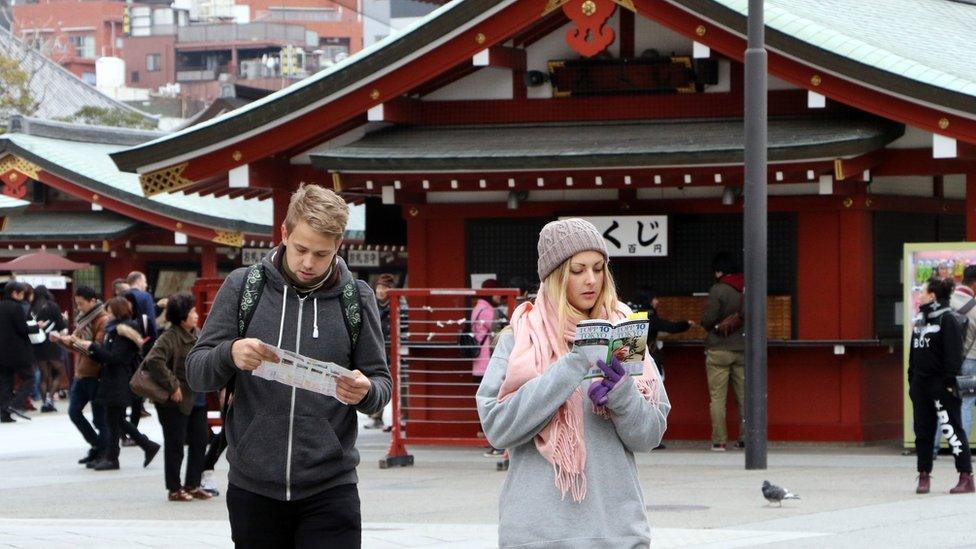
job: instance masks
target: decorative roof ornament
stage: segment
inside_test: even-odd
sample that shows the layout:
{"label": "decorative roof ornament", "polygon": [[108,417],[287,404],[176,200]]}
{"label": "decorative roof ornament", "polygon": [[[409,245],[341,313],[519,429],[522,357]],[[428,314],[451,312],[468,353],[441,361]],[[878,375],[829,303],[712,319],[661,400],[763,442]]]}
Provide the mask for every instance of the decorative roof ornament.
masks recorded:
{"label": "decorative roof ornament", "polygon": [[632,0],[550,0],[543,12],[543,17],[561,7],[568,18],[575,23],[576,27],[567,31],[566,39],[568,44],[576,51],[586,57],[592,57],[603,51],[614,42],[616,36],[614,30],[606,24],[615,11],[618,4],[632,11],[636,11]]}

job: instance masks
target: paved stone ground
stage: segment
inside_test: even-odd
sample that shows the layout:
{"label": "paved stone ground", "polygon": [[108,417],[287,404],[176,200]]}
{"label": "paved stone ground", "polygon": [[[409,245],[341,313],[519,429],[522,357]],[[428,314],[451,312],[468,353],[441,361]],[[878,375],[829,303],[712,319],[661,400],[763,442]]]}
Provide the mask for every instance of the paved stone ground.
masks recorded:
{"label": "paved stone ground", "polygon": [[[950,496],[946,493],[956,480],[950,459],[940,458],[936,463],[931,496],[914,495],[914,457],[904,457],[895,445],[870,447],[800,445],[772,445],[767,471],[745,471],[743,452],[710,453],[704,443],[669,443],[669,449],[638,457],[655,547],[745,547],[784,542],[791,547],[976,547],[976,532],[972,520],[976,507],[976,495]],[[74,463],[84,452],[84,443],[63,413],[34,415],[34,421],[0,426],[0,547],[231,547],[223,497],[204,502],[170,503],[164,497],[162,454],[146,469],[141,468],[141,451],[123,448],[122,471],[95,473]],[[409,468],[381,470],[376,465],[386,450],[389,435],[363,430],[359,441],[364,463],[360,466],[365,548],[476,548],[496,546],[497,496],[504,473],[495,472],[495,463],[473,449],[411,447],[417,463]],[[787,502],[782,508],[766,506],[758,487],[767,478],[800,494],[803,500]],[[163,438],[156,417],[143,420],[142,429],[157,441]],[[216,473],[222,487],[226,486],[226,462],[221,462]]]}

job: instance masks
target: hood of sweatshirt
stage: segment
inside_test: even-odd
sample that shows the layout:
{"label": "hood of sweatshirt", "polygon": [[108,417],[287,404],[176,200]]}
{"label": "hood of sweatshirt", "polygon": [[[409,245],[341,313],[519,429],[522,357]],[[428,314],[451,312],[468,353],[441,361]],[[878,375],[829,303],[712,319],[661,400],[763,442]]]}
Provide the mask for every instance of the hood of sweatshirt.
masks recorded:
{"label": "hood of sweatshirt", "polygon": [[744,286],[745,282],[743,273],[733,273],[722,276],[719,280],[719,282],[727,284],[731,286],[741,293],[744,291]]}

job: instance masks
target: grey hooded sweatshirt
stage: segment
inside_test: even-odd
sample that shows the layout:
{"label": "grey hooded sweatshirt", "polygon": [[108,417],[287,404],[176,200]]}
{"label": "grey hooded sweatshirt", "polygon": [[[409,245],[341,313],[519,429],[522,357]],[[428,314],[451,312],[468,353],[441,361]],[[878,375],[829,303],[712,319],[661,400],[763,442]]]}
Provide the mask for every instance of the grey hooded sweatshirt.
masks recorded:
{"label": "grey hooded sweatshirt", "polygon": [[356,411],[371,414],[383,409],[391,397],[391,381],[375,298],[371,289],[361,281],[357,281],[363,311],[361,332],[354,352],[342,311],[340,291],[352,277],[342,258],[336,258],[336,268],[340,269],[340,281],[332,288],[317,290],[302,298],[272,263],[275,249],[263,259],[266,282],[246,336],[323,361],[362,371],[371,380],[371,388],[361,403],[353,408],[336,399],[253,376],[251,372],[239,370],[232,361],[231,346],[238,338],[239,297],[247,269],[238,269],[231,273],[220,288],[196,345],[186,357],[187,384],[196,392],[218,391],[236,374],[234,399],[226,422],[230,484],[279,501],[301,500],[343,484],[358,483],[356,468],[361,460],[356,445],[358,425]]}
{"label": "grey hooded sweatshirt", "polygon": [[502,486],[500,498],[499,545],[505,548],[531,548],[618,549],[649,546],[650,533],[634,454],[649,451],[659,444],[665,431],[670,404],[662,386],[660,403],[649,403],[639,392],[630,376],[619,382],[608,394],[609,420],[595,414],[589,397],[583,396],[587,489],[585,498],[577,504],[568,493],[564,499],[555,484],[554,467],[538,451],[534,439],[578,386],[588,390],[591,381],[583,379],[589,367],[586,357],[576,351],[566,354],[539,376],[529,381],[503,401],[497,399],[506,374],[509,356],[514,346],[514,336],[509,330],[501,335],[477,394],[477,405],[484,433],[493,447],[509,449],[510,467]]}

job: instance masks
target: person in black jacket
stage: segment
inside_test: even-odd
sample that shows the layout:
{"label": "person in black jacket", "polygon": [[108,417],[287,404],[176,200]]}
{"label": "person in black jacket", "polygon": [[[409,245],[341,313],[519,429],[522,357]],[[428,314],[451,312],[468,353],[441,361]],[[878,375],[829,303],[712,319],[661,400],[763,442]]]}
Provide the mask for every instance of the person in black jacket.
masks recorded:
{"label": "person in black jacket", "polygon": [[124,297],[114,297],[104,304],[109,316],[103,343],[73,339],[71,344],[83,350],[102,365],[97,400],[105,405],[108,431],[106,456],[92,468],[97,471],[119,469],[119,439],[123,432],[133,439],[145,454],[143,466],[147,467],[160,449],[160,445],[150,440],[125,418],[125,408],[130,405],[133,397],[129,384],[131,377],[139,363],[144,336],[140,330],[140,323],[132,318],[132,307]]}
{"label": "person in black jacket", "polygon": [[[54,393],[58,392],[58,383],[63,367],[61,348],[54,343],[50,337],[46,337],[44,342],[33,346],[35,362],[41,374],[41,386],[43,401],[41,412],[57,412],[53,400]],[[34,288],[34,300],[31,306],[31,314],[37,321],[40,327],[48,334],[64,330],[67,326],[60,308],[51,293],[44,285]]]}
{"label": "person in black jacket", "polygon": [[[8,282],[4,289],[4,300],[0,302],[0,422],[9,423],[15,421],[11,416],[12,404],[24,402],[33,390],[33,367],[34,357],[29,335],[31,329],[27,324],[28,318],[24,311],[25,287],[17,282]],[[17,392],[13,394],[14,379],[16,374],[23,381]],[[33,332],[39,329],[34,326]]]}
{"label": "person in black jacket", "polygon": [[648,324],[647,349],[657,366],[662,379],[664,379],[664,357],[658,344],[658,335],[662,332],[672,334],[682,333],[687,331],[697,323],[692,320],[671,321],[658,316],[657,307],[659,303],[657,292],[649,286],[641,286],[635,294],[633,302],[628,304],[634,312],[647,312],[648,318]]}
{"label": "person in black jacket", "polygon": [[950,490],[951,494],[974,492],[970,447],[961,420],[961,404],[956,378],[960,371],[963,358],[963,321],[950,309],[949,302],[954,284],[952,280],[933,277],[926,284],[921,307],[914,320],[908,370],[909,392],[913,405],[918,477],[917,493],[924,494],[930,492],[930,476],[933,465],[934,434],[937,424],[949,443],[959,475],[958,485]]}

